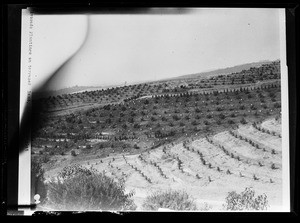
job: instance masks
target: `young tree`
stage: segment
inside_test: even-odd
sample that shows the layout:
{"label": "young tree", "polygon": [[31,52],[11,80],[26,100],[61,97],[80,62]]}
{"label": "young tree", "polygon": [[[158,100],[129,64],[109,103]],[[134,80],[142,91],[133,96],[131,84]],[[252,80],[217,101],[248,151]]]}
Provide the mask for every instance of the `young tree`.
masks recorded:
{"label": "young tree", "polygon": [[76,153],[73,149],[71,152],[71,155],[75,157],[76,156],[78,155]]}

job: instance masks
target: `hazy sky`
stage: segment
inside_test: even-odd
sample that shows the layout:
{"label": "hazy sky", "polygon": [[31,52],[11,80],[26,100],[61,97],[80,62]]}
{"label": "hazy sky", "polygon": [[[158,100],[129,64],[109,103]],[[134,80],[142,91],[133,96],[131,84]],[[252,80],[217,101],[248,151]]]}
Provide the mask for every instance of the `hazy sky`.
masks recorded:
{"label": "hazy sky", "polygon": [[146,80],[153,80],[171,77],[252,62],[263,60],[274,60],[280,58],[279,43],[279,9],[197,9],[185,14],[114,14],[90,15],[88,19],[86,15],[63,15],[59,16],[47,15],[35,16],[34,43],[34,72],[37,76],[36,81],[40,82],[44,77],[51,74],[75,52],[75,55],[56,74],[51,83],[50,88],[58,88],[79,85],[97,85],[95,86],[127,83]]}

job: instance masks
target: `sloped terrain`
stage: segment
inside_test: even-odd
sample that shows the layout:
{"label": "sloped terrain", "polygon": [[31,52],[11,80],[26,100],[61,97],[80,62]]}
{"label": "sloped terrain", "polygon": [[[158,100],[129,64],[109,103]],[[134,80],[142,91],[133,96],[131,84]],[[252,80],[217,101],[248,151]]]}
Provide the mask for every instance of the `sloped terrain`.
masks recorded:
{"label": "sloped terrain", "polygon": [[184,190],[194,197],[200,207],[210,204],[212,210],[221,210],[228,192],[234,191],[241,192],[247,187],[253,187],[257,194],[267,194],[271,209],[280,206],[282,190],[282,156],[281,135],[281,92],[279,66],[279,60],[263,66],[227,75],[220,75],[205,79],[197,79],[174,80],[132,85],[96,91],[78,93],[40,99],[33,104],[44,109],[36,112],[33,116],[39,118],[34,123],[32,143],[32,157],[38,159],[43,166],[47,180],[57,175],[62,168],[74,164],[80,164],[87,167],[92,167],[116,179],[125,181],[126,191],[135,190],[134,199],[139,208],[147,195],[158,190],[177,189]]}
{"label": "sloped terrain", "polygon": [[[250,125],[241,125],[236,131],[242,134],[247,134],[247,137],[262,145],[266,145],[265,140],[272,145],[266,148],[272,147],[278,152],[274,155],[269,151],[264,151],[256,148],[243,140],[238,139],[231,135],[228,131],[224,131],[206,138],[201,137],[174,144],[165,145],[149,151],[134,155],[126,154],[121,155],[119,154],[101,159],[93,159],[86,161],[80,161],[76,162],[88,167],[93,167],[102,172],[117,179],[125,179],[127,191],[134,190],[135,192],[134,198],[137,205],[141,208],[141,204],[145,197],[152,192],[157,190],[178,189],[188,191],[196,200],[200,207],[205,202],[212,206],[212,210],[221,210],[227,193],[234,190],[238,192],[243,190],[247,187],[253,187],[255,191],[259,194],[265,193],[268,197],[269,203],[271,207],[275,208],[281,204],[281,189],[282,191],[281,164],[282,155],[280,140],[277,136],[269,136],[266,140],[263,132],[258,132]],[[57,168],[55,172],[66,166],[67,162],[62,162]],[[55,175],[54,172],[47,172],[47,177]],[[273,121],[274,125],[278,125],[278,122]],[[270,125],[269,121],[265,121]],[[264,121],[261,125],[265,125]]]}

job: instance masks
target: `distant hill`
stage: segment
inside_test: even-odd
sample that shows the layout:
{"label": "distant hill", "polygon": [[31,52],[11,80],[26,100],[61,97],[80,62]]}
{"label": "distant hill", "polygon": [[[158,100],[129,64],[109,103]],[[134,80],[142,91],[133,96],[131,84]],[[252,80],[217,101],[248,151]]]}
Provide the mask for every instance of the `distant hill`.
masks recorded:
{"label": "distant hill", "polygon": [[65,88],[57,90],[48,91],[44,91],[34,92],[33,94],[33,98],[36,99],[44,97],[55,96],[65,94],[70,94],[78,92],[92,90],[96,90],[104,88],[104,87],[82,86],[75,86],[73,87]]}
{"label": "distant hill", "polygon": [[[162,82],[172,80],[178,80],[196,78],[208,78],[213,76],[224,75],[239,72],[250,69],[252,67],[259,67],[265,64],[269,64],[275,61],[271,61],[265,60],[266,61],[262,61],[244,64],[231,67],[223,68],[209,71],[191,74],[184,75],[166,79],[153,81],[148,80],[136,82],[128,83],[130,85],[146,83],[151,83]],[[69,94],[86,91],[92,91],[104,89],[114,87],[123,86],[123,83],[122,85],[118,84],[119,85],[101,86],[77,86],[65,88],[57,90],[49,91],[44,91],[34,92],[33,94],[33,98],[35,99],[47,97],[51,96],[55,96],[65,94]]]}
{"label": "distant hill", "polygon": [[247,70],[251,68],[252,67],[259,67],[263,65],[264,64],[269,64],[273,62],[274,61],[270,61],[266,60],[264,61],[262,61],[244,64],[231,67],[223,68],[215,70],[204,72],[197,73],[193,74],[184,75],[168,79],[165,80],[169,80],[185,79],[196,78],[206,78],[214,76],[223,75],[239,72],[240,72],[243,70]]}

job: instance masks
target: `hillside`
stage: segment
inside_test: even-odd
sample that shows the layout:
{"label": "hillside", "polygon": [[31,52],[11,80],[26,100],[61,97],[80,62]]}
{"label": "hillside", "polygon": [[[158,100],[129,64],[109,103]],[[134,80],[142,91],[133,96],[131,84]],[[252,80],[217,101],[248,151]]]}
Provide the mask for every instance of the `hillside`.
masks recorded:
{"label": "hillside", "polygon": [[[166,190],[170,189],[179,190],[185,190],[196,199],[196,202],[200,210],[208,204],[209,210],[214,211],[222,211],[226,196],[229,191],[235,191],[240,192],[247,187],[252,187],[259,194],[265,193],[268,197],[270,207],[269,210],[277,211],[282,201],[279,195],[282,188],[282,180],[281,176],[282,172],[281,159],[282,159],[281,138],[277,135],[270,134],[269,129],[263,128],[265,132],[262,131],[261,126],[267,126],[277,129],[277,133],[281,134],[280,122],[274,119],[270,119],[256,125],[243,125],[231,132],[225,131],[206,137],[196,136],[180,142],[167,144],[152,150],[141,152],[137,154],[131,154],[127,152],[121,154],[112,152],[109,156],[101,157],[101,150],[93,150],[87,156],[84,152],[74,157],[70,154],[66,154],[63,156],[53,156],[50,161],[51,164],[45,165],[47,181],[54,176],[66,166],[76,163],[86,167],[91,167],[96,169],[101,172],[104,171],[109,176],[116,179],[123,179],[126,183],[126,191],[135,190],[134,201],[138,206],[138,210],[142,210],[141,205],[146,196],[152,192],[158,190]],[[235,137],[237,133],[239,137]]]}
{"label": "hillside", "polygon": [[224,75],[228,74],[241,72],[241,71],[250,69],[251,68],[255,68],[272,63],[272,61],[259,61],[261,62],[256,62],[239,65],[236,66],[219,69],[214,70],[210,71],[197,73],[193,74],[184,75],[172,78],[168,79],[170,80],[179,79],[201,78],[206,78],[220,75]]}
{"label": "hillside", "polygon": [[244,70],[240,72],[227,75],[220,75],[203,79],[185,79],[183,80],[179,79],[166,81],[152,82],[116,87],[107,88],[93,91],[87,91],[70,94],[63,94],[55,96],[50,96],[46,98],[42,98],[35,100],[34,105],[39,108],[48,112],[55,111],[60,111],[74,109],[78,107],[85,107],[98,106],[116,103],[120,103],[146,96],[169,94],[194,93],[212,92],[216,90],[221,91],[243,87],[248,88],[252,86],[258,86],[267,84],[276,83],[280,80],[280,64],[278,60],[271,63],[257,68],[253,67],[247,70]]}
{"label": "hillside", "polygon": [[62,168],[74,164],[95,168],[116,180],[124,179],[126,190],[135,189],[135,202],[141,209],[141,204],[149,193],[159,190],[176,189],[185,190],[196,198],[198,205],[202,207],[205,201],[212,206],[212,210],[222,210],[222,205],[228,192],[235,190],[240,191],[252,186],[258,193],[266,193],[273,211],[281,205],[282,180],[281,176],[282,162],[281,133],[281,102],[280,61],[273,62],[226,75],[219,75],[203,79],[194,79],[174,80],[115,87],[100,90],[60,95],[37,100],[33,102],[35,123],[32,134],[32,157],[42,163],[47,180],[56,175]]}
{"label": "hillside", "polygon": [[[272,61],[261,61],[259,62],[249,63],[235,66],[231,67],[213,70],[211,71],[192,74],[184,75],[168,79],[161,80],[157,81],[150,81],[144,82],[148,84],[159,82],[164,82],[170,80],[196,79],[204,79],[220,75],[224,75],[242,72],[243,70],[247,70],[251,68],[257,68],[263,65],[266,65],[272,63]],[[60,95],[77,93],[87,91],[94,91],[109,88],[119,87],[114,85],[109,85],[111,86],[76,86],[50,91],[43,91],[43,90],[36,92],[33,93],[33,98],[36,99],[42,98],[46,98],[50,96],[56,96]],[[134,85],[143,84],[145,83],[131,83],[131,85]]]}
{"label": "hillside", "polygon": [[46,98],[50,96],[56,96],[66,94],[70,94],[85,91],[94,90],[103,89],[103,87],[84,86],[83,86],[75,86],[73,87],[65,88],[57,90],[47,91],[38,91],[33,93],[33,98],[35,99]]}

